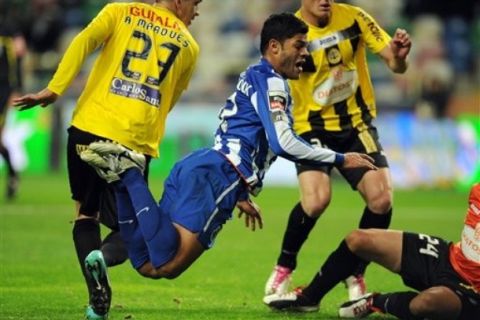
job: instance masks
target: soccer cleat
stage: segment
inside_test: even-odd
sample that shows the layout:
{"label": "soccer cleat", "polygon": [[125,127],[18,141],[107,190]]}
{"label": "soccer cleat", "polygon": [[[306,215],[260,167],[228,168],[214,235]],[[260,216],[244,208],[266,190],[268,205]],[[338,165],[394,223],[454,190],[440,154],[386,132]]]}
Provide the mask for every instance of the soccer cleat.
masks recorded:
{"label": "soccer cleat", "polygon": [[367,293],[366,286],[363,275],[361,274],[357,274],[359,275],[352,275],[347,278],[346,278],[344,282],[346,287],[348,290],[349,300],[356,300],[366,295]]}
{"label": "soccer cleat", "polygon": [[144,155],[135,151],[129,149],[117,143],[106,141],[91,142],[88,148],[103,157],[112,157],[113,160],[117,159],[117,161],[112,161],[111,168],[115,173],[119,174],[130,168],[135,167],[139,168],[143,172],[145,168],[146,163],[146,159]]}
{"label": "soccer cleat", "polygon": [[289,268],[277,265],[274,269],[266,283],[265,288],[265,295],[279,294],[283,294],[288,292],[291,282],[291,276],[293,271]]}
{"label": "soccer cleat", "polygon": [[281,311],[294,312],[315,312],[319,310],[319,304],[312,303],[307,297],[302,294],[302,289],[298,288],[291,292],[280,294],[276,294],[268,295],[263,298],[263,302],[271,308],[275,310]]}
{"label": "soccer cleat", "polygon": [[88,306],[86,310],[85,319],[88,320],[104,320],[108,318],[108,314],[106,315],[100,315],[96,314],[92,307],[90,306]]}
{"label": "soccer cleat", "polygon": [[[85,267],[87,279],[91,294],[90,296],[89,307],[87,307],[87,319],[107,319],[110,306],[112,293],[110,288],[106,265],[101,250],[93,250],[85,259]],[[100,317],[104,318],[95,318],[95,316]]]}
{"label": "soccer cleat", "polygon": [[86,149],[80,153],[80,158],[86,162],[94,168],[98,175],[109,183],[119,180],[121,180],[117,173],[116,173],[110,168],[114,166],[113,161],[115,161],[113,156],[109,156],[103,157],[89,149]]}
{"label": "soccer cleat", "polygon": [[340,318],[363,318],[367,316],[376,311],[373,305],[373,299],[379,293],[369,293],[358,299],[346,302],[340,306],[338,313]]}

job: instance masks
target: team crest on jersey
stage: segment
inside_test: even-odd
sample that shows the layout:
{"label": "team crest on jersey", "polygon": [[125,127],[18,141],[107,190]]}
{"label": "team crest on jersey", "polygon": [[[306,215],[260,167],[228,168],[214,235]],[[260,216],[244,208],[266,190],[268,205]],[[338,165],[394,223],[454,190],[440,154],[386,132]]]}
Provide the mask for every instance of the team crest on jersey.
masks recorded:
{"label": "team crest on jersey", "polygon": [[340,63],[342,59],[342,57],[340,51],[337,47],[332,47],[328,49],[327,50],[327,59],[330,65],[336,65]]}
{"label": "team crest on jersey", "polygon": [[270,110],[275,111],[280,110],[285,111],[287,106],[287,96],[286,92],[282,91],[268,91],[269,102],[269,106]]}

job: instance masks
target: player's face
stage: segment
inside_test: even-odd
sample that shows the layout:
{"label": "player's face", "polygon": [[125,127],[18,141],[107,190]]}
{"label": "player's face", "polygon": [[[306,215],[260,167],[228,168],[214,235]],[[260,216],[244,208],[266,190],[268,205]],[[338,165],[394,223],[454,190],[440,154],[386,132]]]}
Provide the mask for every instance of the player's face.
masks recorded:
{"label": "player's face", "polygon": [[279,62],[279,70],[277,70],[284,78],[289,79],[299,79],[300,74],[303,70],[303,66],[309,53],[307,49],[307,38],[305,34],[298,34],[293,37],[284,41],[283,45],[281,47]]}
{"label": "player's face", "polygon": [[195,17],[199,15],[199,4],[203,1],[201,0],[182,0],[178,3],[180,3],[178,10],[178,15],[181,20],[185,23],[185,25],[189,26],[195,18]]}
{"label": "player's face", "polygon": [[331,16],[331,5],[335,0],[302,0],[302,14],[304,18],[310,23],[322,27],[328,24]]}

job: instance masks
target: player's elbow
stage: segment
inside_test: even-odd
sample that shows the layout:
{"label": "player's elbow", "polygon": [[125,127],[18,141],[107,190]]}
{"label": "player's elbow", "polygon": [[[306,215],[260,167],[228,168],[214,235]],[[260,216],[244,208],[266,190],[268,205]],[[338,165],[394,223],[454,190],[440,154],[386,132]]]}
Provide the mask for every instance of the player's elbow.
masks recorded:
{"label": "player's elbow", "polygon": [[270,148],[273,152],[275,155],[280,156],[284,156],[286,153],[284,149],[282,147],[278,141],[271,141],[270,144]]}

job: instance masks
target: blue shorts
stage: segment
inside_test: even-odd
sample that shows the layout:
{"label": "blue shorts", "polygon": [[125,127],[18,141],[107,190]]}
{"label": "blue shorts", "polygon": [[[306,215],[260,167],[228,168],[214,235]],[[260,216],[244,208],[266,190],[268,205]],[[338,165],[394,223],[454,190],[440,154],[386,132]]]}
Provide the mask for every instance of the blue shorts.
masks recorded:
{"label": "blue shorts", "polygon": [[179,224],[193,233],[198,233],[198,240],[206,250],[212,247],[216,236],[225,222],[231,218],[237,202],[241,197],[245,199],[248,192],[238,173],[223,155],[212,149],[200,149],[187,156],[176,164],[170,173],[164,184],[164,192],[159,204],[163,212],[169,215],[172,222]]}

